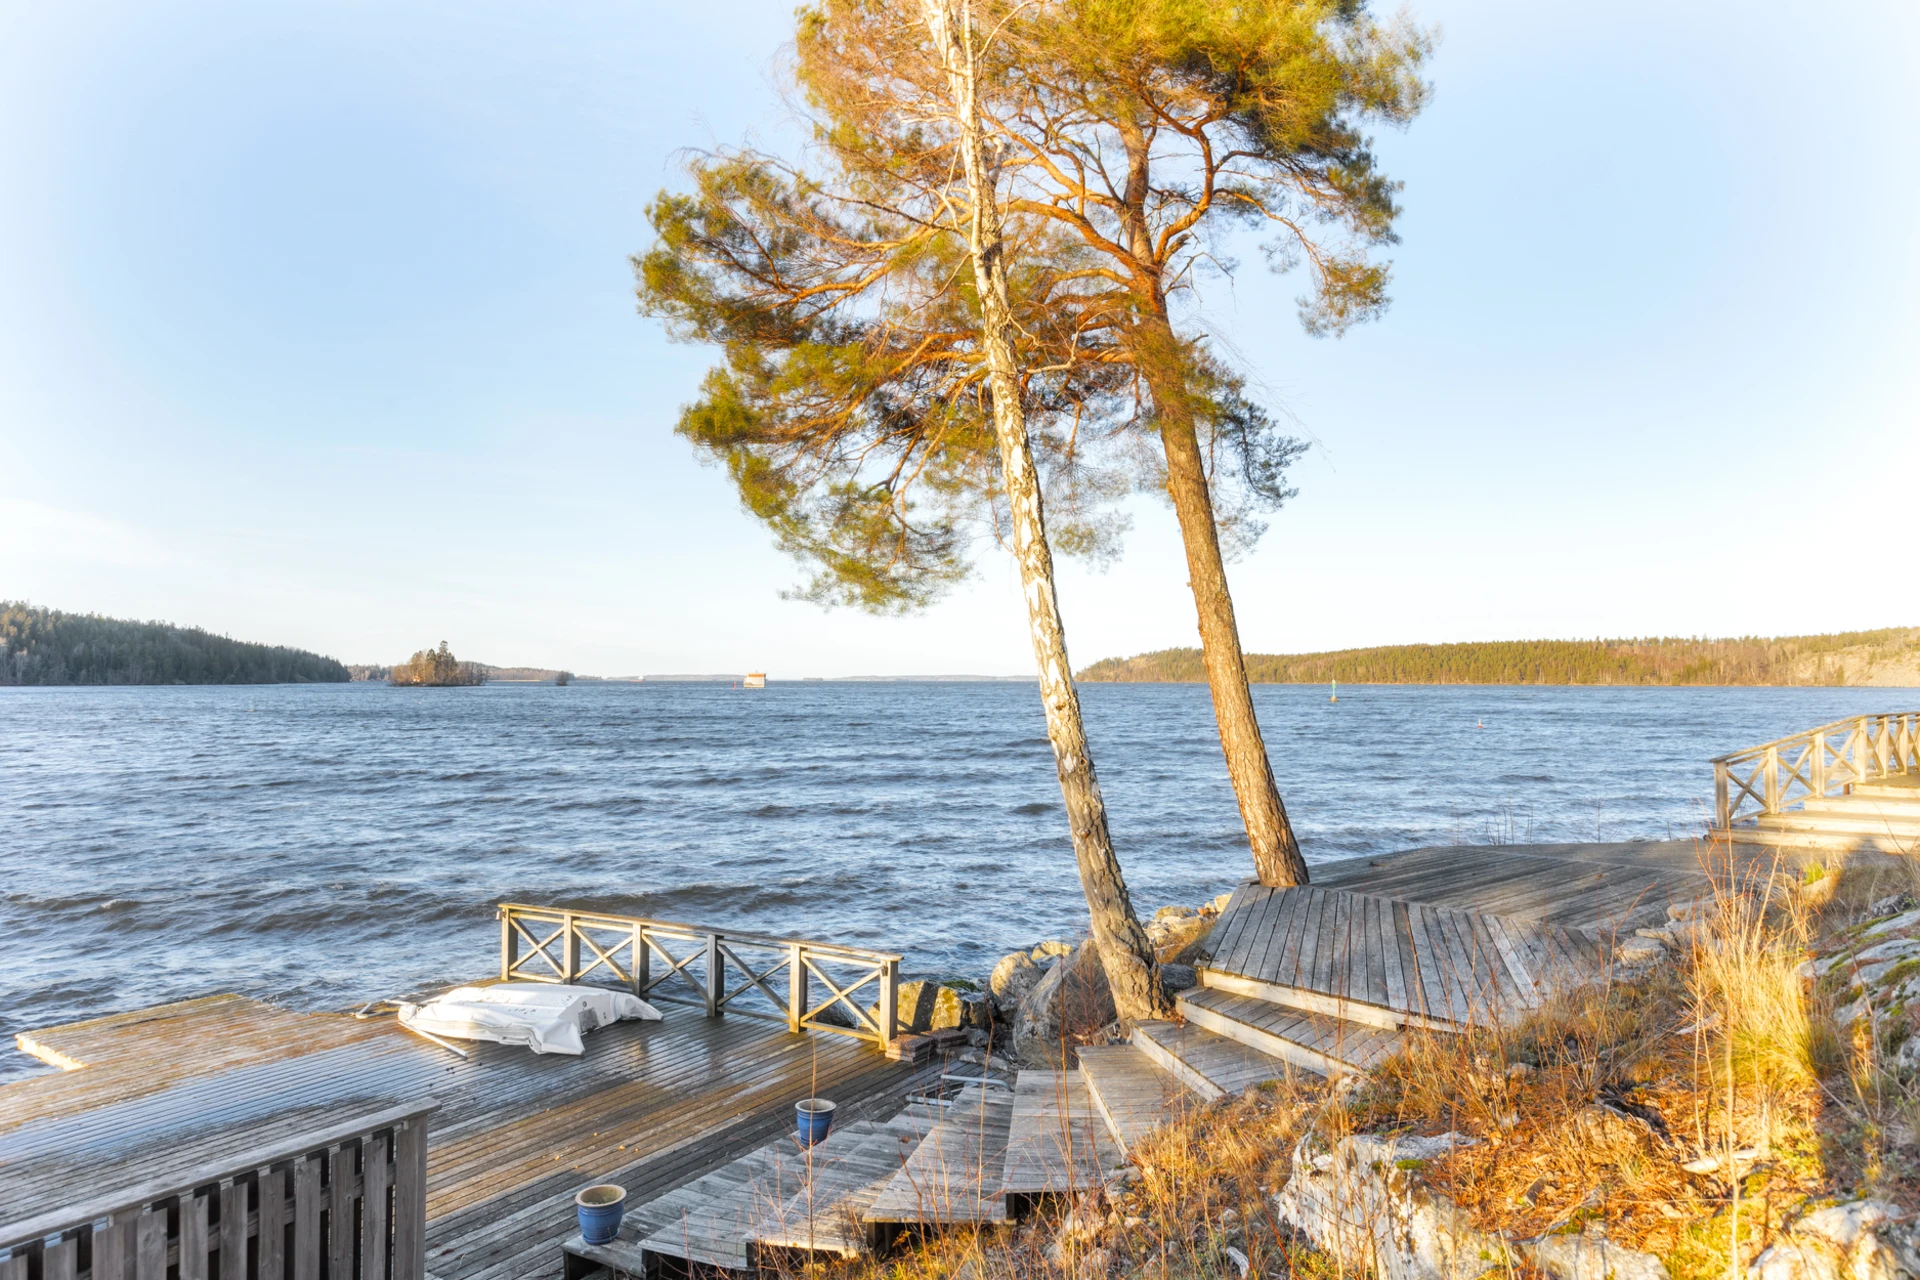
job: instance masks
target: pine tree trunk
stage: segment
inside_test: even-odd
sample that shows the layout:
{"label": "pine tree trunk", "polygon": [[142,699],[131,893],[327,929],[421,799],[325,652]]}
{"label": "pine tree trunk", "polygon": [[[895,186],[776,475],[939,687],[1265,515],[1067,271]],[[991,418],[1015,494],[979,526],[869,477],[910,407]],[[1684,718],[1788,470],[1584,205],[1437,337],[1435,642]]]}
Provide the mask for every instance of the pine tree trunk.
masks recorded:
{"label": "pine tree trunk", "polygon": [[982,306],[982,342],[989,366],[992,405],[1012,523],[1014,550],[1020,568],[1050,739],[1095,942],[1119,1015],[1127,1021],[1163,1015],[1167,1009],[1153,949],[1134,911],[1112,843],[1103,799],[1088,747],[1060,617],[1039,482],[1028,441],[1012,339],[999,210],[988,173],[975,99],[971,36],[964,21],[956,21],[950,0],[923,0],[926,19],[949,83],[972,210],[970,248]]}
{"label": "pine tree trunk", "polygon": [[1168,469],[1168,489],[1182,532],[1204,657],[1221,743],[1246,830],[1258,879],[1264,886],[1306,885],[1309,875],[1280,796],[1254,708],[1217,531],[1215,517],[1177,339],[1164,315],[1148,315],[1141,320],[1135,336],[1141,366],[1151,389]]}

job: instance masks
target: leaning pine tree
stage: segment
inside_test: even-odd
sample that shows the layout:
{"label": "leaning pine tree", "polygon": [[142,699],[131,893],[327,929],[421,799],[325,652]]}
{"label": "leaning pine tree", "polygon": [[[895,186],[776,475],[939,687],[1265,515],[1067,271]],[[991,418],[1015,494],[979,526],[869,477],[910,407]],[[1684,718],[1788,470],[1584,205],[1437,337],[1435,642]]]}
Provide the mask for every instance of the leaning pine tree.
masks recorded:
{"label": "leaning pine tree", "polygon": [[[863,84],[856,113],[815,120],[825,182],[767,156],[730,153],[695,162],[692,192],[661,196],[649,211],[660,242],[636,263],[642,311],[664,318],[675,337],[719,344],[725,353],[677,430],[728,468],[747,508],[772,528],[781,546],[817,570],[803,596],[885,612],[925,604],[967,571],[967,527],[984,522],[1012,545],[1020,565],[1056,764],[1098,949],[1121,1016],[1137,1019],[1164,1010],[1152,949],[1130,905],[1082,724],[1056,599],[1045,503],[1053,497],[1066,517],[1051,533],[1071,550],[1097,550],[1105,537],[1096,507],[1116,491],[1109,476],[1081,464],[1072,445],[1081,412],[1123,394],[1127,371],[1086,358],[1035,363],[1034,352],[1074,347],[1072,311],[1034,307],[1053,277],[1022,272],[1020,263],[1046,258],[1003,226],[971,110],[977,79],[971,31],[947,10],[870,7],[861,17],[891,45],[886,71]],[[819,33],[820,11],[802,12],[802,46]]]}
{"label": "leaning pine tree", "polygon": [[[1223,752],[1261,882],[1273,885],[1303,884],[1308,874],[1277,786],[1253,705],[1225,567],[1221,533],[1244,546],[1264,529],[1245,512],[1285,501],[1284,470],[1300,444],[1278,433],[1178,307],[1208,270],[1231,262],[1225,232],[1248,227],[1273,233],[1264,248],[1278,270],[1304,263],[1313,283],[1301,309],[1309,333],[1337,334],[1385,308],[1387,269],[1370,252],[1394,239],[1396,185],[1377,172],[1365,122],[1405,123],[1419,110],[1427,91],[1418,74],[1431,40],[1407,22],[1378,25],[1362,0],[976,0],[972,23],[994,33],[976,102],[985,151],[993,156],[1004,209],[1052,266],[1044,304],[1052,327],[1071,315],[1074,346],[1046,352],[1047,362],[1092,358],[1133,373],[1140,411],[1118,422],[1124,432],[1153,438],[1160,456],[1158,482],[1178,517]],[[882,0],[821,0],[799,46],[803,76],[837,119],[858,114],[867,85],[895,73]]]}
{"label": "leaning pine tree", "polygon": [[1130,1018],[1164,1011],[1153,950],[1131,905],[1110,836],[1104,804],[1086,739],[1056,595],[1051,552],[1047,541],[1039,479],[1029,444],[1015,354],[999,196],[988,167],[977,105],[978,63],[970,24],[952,11],[952,0],[923,0],[932,44],[947,78],[967,200],[966,223],[970,261],[980,312],[981,343],[989,372],[988,391],[1002,463],[1015,554],[1020,567],[1049,733],[1095,939],[1119,1012]]}

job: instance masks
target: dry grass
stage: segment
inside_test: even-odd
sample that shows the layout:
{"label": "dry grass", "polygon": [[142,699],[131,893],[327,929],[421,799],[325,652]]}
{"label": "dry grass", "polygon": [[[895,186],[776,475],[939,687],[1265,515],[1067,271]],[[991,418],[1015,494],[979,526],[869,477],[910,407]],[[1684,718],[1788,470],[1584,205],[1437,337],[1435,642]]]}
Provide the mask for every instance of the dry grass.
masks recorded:
{"label": "dry grass", "polygon": [[1618,973],[1515,1024],[1464,1035],[1422,1034],[1356,1091],[1300,1082],[1279,1083],[1195,1112],[1134,1153],[1139,1177],[1123,1193],[1044,1208],[1018,1227],[931,1237],[885,1256],[827,1267],[840,1280],[1107,1280],[1239,1280],[1246,1275],[1336,1280],[1342,1268],[1297,1239],[1274,1218],[1271,1193],[1289,1178],[1291,1153],[1302,1134],[1463,1132],[1480,1140],[1423,1170],[1429,1181],[1467,1210],[1478,1228],[1524,1239],[1603,1226],[1612,1241],[1662,1256],[1675,1280],[1711,1280],[1750,1260],[1810,1205],[1868,1194],[1920,1209],[1920,1081],[1888,1072],[1885,1053],[1898,1037],[1883,1019],[1863,1019],[1842,1033],[1832,1014],[1853,991],[1844,970],[1812,984],[1799,971],[1806,957],[1844,943],[1860,929],[1866,903],[1898,891],[1920,891],[1920,865],[1881,861],[1842,870],[1716,872],[1714,889],[1671,960],[1638,977]]}
{"label": "dry grass", "polygon": [[1524,1239],[1603,1223],[1611,1240],[1663,1256],[1677,1280],[1726,1274],[1731,1240],[1747,1262],[1811,1202],[1866,1193],[1913,1205],[1920,1201],[1920,1153],[1902,1145],[1911,1133],[1912,1093],[1885,1071],[1866,1032],[1844,1037],[1832,1022],[1833,994],[1809,985],[1798,970],[1809,953],[1850,929],[1863,903],[1888,889],[1882,868],[1850,885],[1842,875],[1791,876],[1776,868],[1742,874],[1723,867],[1675,961],[1631,982],[1619,973],[1512,1026],[1465,1036],[1425,1035],[1349,1102],[1339,1122],[1356,1130],[1461,1131],[1481,1140],[1433,1167],[1430,1180],[1470,1211],[1476,1226]]}

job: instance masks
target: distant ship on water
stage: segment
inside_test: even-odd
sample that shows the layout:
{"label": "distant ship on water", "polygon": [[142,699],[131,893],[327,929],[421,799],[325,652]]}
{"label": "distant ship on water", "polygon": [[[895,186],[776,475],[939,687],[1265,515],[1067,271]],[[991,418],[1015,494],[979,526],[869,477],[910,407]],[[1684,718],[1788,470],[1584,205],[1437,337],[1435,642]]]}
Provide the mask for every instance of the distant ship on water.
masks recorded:
{"label": "distant ship on water", "polygon": [[766,688],[766,673],[746,673],[742,687],[750,689]]}

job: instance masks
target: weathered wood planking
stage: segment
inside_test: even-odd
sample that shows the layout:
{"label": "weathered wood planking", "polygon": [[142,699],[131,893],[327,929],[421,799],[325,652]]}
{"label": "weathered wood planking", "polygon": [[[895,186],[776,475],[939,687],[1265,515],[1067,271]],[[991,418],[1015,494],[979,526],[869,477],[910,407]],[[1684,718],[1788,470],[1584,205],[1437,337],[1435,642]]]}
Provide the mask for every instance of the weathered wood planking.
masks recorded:
{"label": "weathered wood planking", "polygon": [[1389,1029],[1403,1021],[1445,1026],[1497,1022],[1538,1006],[1555,990],[1599,977],[1601,956],[1591,937],[1548,924],[1513,920],[1421,902],[1404,902],[1316,884],[1297,888],[1242,887],[1221,927],[1226,940],[1202,972],[1206,984],[1335,1016],[1374,1021]]}
{"label": "weathered wood planking", "polygon": [[[656,1194],[758,1146],[791,1124],[791,1103],[818,1090],[841,1101],[845,1117],[882,1098],[890,1116],[914,1079],[913,1070],[848,1037],[789,1034],[783,1025],[736,1016],[711,1019],[672,1005],[662,1023],[623,1023],[590,1034],[584,1058],[534,1055],[522,1049],[476,1043],[467,1062],[404,1032],[389,1019],[358,1021],[346,1015],[298,1014],[239,997],[218,997],[30,1033],[37,1043],[94,1065],[0,1087],[0,1201],[20,1191],[62,1198],[61,1178],[83,1178],[97,1160],[168,1166],[180,1135],[241,1120],[296,1129],[320,1111],[357,1099],[438,1098],[427,1182],[428,1269],[443,1280],[491,1280],[559,1274],[559,1241],[572,1231],[571,1194],[590,1181],[619,1180],[636,1196]],[[63,1142],[88,1158],[55,1168]]]}
{"label": "weathered wood planking", "polygon": [[[1175,1006],[1188,1022],[1302,1067],[1325,1074],[1368,1070],[1399,1051],[1403,1033],[1340,1019],[1218,989],[1194,989],[1179,995]],[[1271,1069],[1265,1078],[1275,1078],[1281,1072]]]}
{"label": "weathered wood planking", "polygon": [[1506,846],[1441,846],[1317,864],[1312,868],[1312,885],[1323,888],[1342,888],[1381,897],[1475,911],[1603,935],[1623,933],[1661,920],[1669,904],[1694,900],[1710,891],[1711,883],[1697,847],[1692,841]]}
{"label": "weathered wood planking", "polygon": [[1078,1051],[1080,1068],[1090,1099],[1124,1154],[1153,1132],[1186,1116],[1201,1104],[1201,1096],[1172,1073],[1133,1045],[1085,1046]]}
{"label": "weathered wood planking", "polygon": [[1295,1065],[1263,1051],[1195,1025],[1156,1021],[1137,1024],[1132,1035],[1133,1046],[1201,1100],[1233,1095],[1270,1080],[1287,1078],[1295,1069]]}
{"label": "weathered wood planking", "polygon": [[1081,1071],[1024,1070],[1016,1078],[1002,1186],[1007,1194],[1032,1196],[1080,1192],[1102,1187],[1108,1173],[1126,1162],[1090,1093]]}
{"label": "weathered wood planking", "polygon": [[867,1211],[866,1221],[888,1223],[995,1223],[1008,1221],[1008,1208],[1002,1186],[1013,1103],[1006,1090],[965,1090],[945,1118],[937,1122]]}

